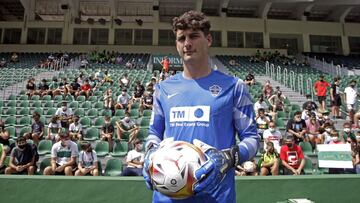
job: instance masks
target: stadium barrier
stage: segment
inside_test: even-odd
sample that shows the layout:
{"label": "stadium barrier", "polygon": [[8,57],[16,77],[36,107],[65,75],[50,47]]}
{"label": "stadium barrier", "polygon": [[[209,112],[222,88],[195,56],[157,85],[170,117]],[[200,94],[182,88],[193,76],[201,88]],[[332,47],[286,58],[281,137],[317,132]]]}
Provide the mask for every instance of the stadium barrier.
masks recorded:
{"label": "stadium barrier", "polygon": [[[90,203],[95,202],[144,203],[151,202],[152,192],[147,190],[142,177],[81,177],[47,176],[12,176],[0,175],[0,202],[8,202],[15,203],[19,202],[54,203],[73,203],[83,202]],[[357,202],[356,191],[360,184],[360,175],[303,175],[305,176],[249,177],[236,177],[237,202],[242,203],[275,203],[286,202],[287,199],[300,198],[306,198],[317,203],[335,203],[344,202],[348,203]]]}

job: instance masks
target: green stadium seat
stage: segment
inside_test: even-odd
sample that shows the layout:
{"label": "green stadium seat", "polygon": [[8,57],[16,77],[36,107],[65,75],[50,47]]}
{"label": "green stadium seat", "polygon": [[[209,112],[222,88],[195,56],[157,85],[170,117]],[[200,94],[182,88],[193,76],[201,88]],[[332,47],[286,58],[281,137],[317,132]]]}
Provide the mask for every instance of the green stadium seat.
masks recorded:
{"label": "green stadium seat", "polygon": [[87,115],[88,117],[93,118],[97,117],[98,115],[98,110],[96,109],[90,109],[89,111],[88,109]]}
{"label": "green stadium seat", "polygon": [[286,128],[284,121],[284,120],[278,118],[278,120],[277,118],[275,122],[277,127],[279,130],[285,130]]}
{"label": "green stadium seat", "polygon": [[6,118],[4,122],[6,126],[14,126],[16,123],[16,117],[14,116],[10,116]]}
{"label": "green stadium seat", "polygon": [[19,100],[28,100],[28,96],[26,95],[21,95],[19,98]]}
{"label": "green stadium seat", "polygon": [[21,107],[25,108],[29,107],[29,101],[25,100],[26,101],[22,101],[19,103],[19,107]]}
{"label": "green stadium seat", "polygon": [[145,109],[143,113],[143,117],[151,117],[152,111],[153,110]]}
{"label": "green stadium seat", "polygon": [[99,117],[95,119],[94,123],[94,127],[99,128],[101,128],[104,124],[105,122],[104,117]]}
{"label": "green stadium seat", "polygon": [[86,97],[82,95],[78,96],[76,99],[76,101],[81,102],[85,102],[86,101]]}
{"label": "green stadium seat", "polygon": [[63,96],[61,95],[57,95],[54,97],[54,101],[55,101],[59,102],[63,100]]}
{"label": "green stadium seat", "polygon": [[52,142],[51,140],[42,140],[39,142],[38,149],[38,154],[41,156],[48,154],[51,154]]}
{"label": "green stadium seat", "polygon": [[76,101],[72,101],[68,106],[69,108],[76,109],[79,107],[79,103]]}
{"label": "green stadium seat", "polygon": [[108,109],[104,109],[100,111],[100,116],[107,116],[111,117],[112,115],[112,111]]}
{"label": "green stadium seat", "polygon": [[95,146],[95,150],[98,157],[106,157],[104,156],[108,155],[109,151],[109,143],[106,141],[98,141]]}
{"label": "green stadium seat", "polygon": [[139,117],[139,113],[138,109],[132,109],[130,112],[130,116],[133,118],[138,118]]}
{"label": "green stadium seat", "polygon": [[24,127],[23,127],[20,129],[19,136],[24,136],[24,134],[32,132],[31,131],[31,127],[26,126]]}
{"label": "green stadium seat", "polygon": [[56,111],[58,110],[54,108],[49,108],[47,111],[45,116],[48,118],[53,117],[51,116],[55,115]]}
{"label": "green stadium seat", "polygon": [[141,119],[140,126],[143,127],[149,127],[150,119],[149,117],[144,117]]}
{"label": "green stadium seat", "polygon": [[98,100],[96,96],[90,96],[88,100],[88,101],[93,102],[97,102]]}
{"label": "green stadium seat", "polygon": [[94,104],[94,108],[99,109],[103,109],[104,107],[104,106],[103,102],[99,101],[101,102],[97,102]]}
{"label": "green stadium seat", "polygon": [[310,143],[311,142],[300,142],[299,145],[300,146],[302,150],[305,155],[312,155],[313,153],[312,147]]}
{"label": "green stadium seat", "polygon": [[8,101],[6,106],[9,107],[16,107],[16,101],[14,100],[10,100],[12,101]]}
{"label": "green stadium seat", "polygon": [[306,157],[305,156],[305,161],[304,172],[306,175],[313,174],[314,170],[313,168],[313,164],[311,160],[312,159],[310,159]]}
{"label": "green stadium seat", "polygon": [[53,101],[47,101],[45,102],[43,107],[49,109],[47,108],[52,108],[54,105]]}
{"label": "green stadium seat", "polygon": [[52,99],[50,95],[44,95],[42,98],[42,100],[46,101],[50,101]]}
{"label": "green stadium seat", "polygon": [[31,118],[28,116],[23,116],[25,117],[21,117],[17,125],[14,126],[18,127],[22,127],[31,125]]}
{"label": "green stadium seat", "polygon": [[42,106],[41,101],[33,101],[32,105],[30,105],[34,108],[41,108]]}
{"label": "green stadium seat", "polygon": [[16,100],[16,95],[11,94],[10,96],[9,94],[8,100]]}
{"label": "green stadium seat", "polygon": [[93,141],[99,139],[100,136],[99,131],[97,128],[92,127],[92,128],[87,129],[86,133],[85,134],[83,139],[87,141]]}
{"label": "green stadium seat", "polygon": [[5,128],[9,133],[10,138],[16,138],[17,137],[16,132],[16,128],[13,126],[9,126]]}
{"label": "green stadium seat", "polygon": [[128,143],[125,141],[116,141],[114,144],[113,148],[113,152],[109,154],[113,157],[125,157],[127,155],[128,151]]}
{"label": "green stadium seat", "polygon": [[74,115],[76,115],[80,117],[80,118],[85,115],[85,113],[84,109],[80,108],[79,108],[74,111]]}
{"label": "green stadium seat", "polygon": [[148,134],[148,128],[140,128],[140,130],[137,136],[137,138],[141,140],[145,140],[147,138]]}
{"label": "green stadium seat", "polygon": [[65,98],[66,101],[70,102],[75,100],[73,95],[67,95]]}
{"label": "green stadium seat", "polygon": [[18,113],[18,115],[25,116],[29,115],[30,113],[30,109],[28,108],[22,108]]}
{"label": "green stadium seat", "polygon": [[85,116],[83,117],[81,117],[79,121],[81,125],[85,128],[92,126],[91,125],[91,121],[89,117]]}
{"label": "green stadium seat", "polygon": [[35,108],[33,112],[33,113],[36,112],[40,114],[41,115],[43,115],[44,111],[42,107],[38,107],[40,108]]}
{"label": "green stadium seat", "polygon": [[5,111],[5,115],[4,113],[3,116],[6,115],[7,116],[11,116],[16,115],[16,108],[14,107],[10,108],[9,108]]}
{"label": "green stadium seat", "polygon": [[49,157],[45,157],[40,163],[40,167],[39,174],[42,175],[46,167],[51,166],[51,158]]}
{"label": "green stadium seat", "polygon": [[92,107],[92,105],[90,101],[86,101],[81,104],[81,108],[87,109],[91,109]]}
{"label": "green stadium seat", "polygon": [[33,95],[31,98],[31,100],[35,100],[35,101],[40,99],[40,96],[38,95]]}
{"label": "green stadium seat", "polygon": [[105,172],[104,175],[107,176],[120,176],[122,174],[123,166],[122,161],[118,159],[114,158],[110,158],[112,159],[107,160],[105,168]]}

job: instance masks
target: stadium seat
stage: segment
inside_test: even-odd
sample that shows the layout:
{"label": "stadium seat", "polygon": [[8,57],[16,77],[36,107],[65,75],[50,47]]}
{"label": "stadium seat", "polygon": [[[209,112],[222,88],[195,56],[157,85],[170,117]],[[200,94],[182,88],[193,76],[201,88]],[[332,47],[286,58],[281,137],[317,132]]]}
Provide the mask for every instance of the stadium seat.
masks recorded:
{"label": "stadium seat", "polygon": [[36,101],[40,99],[40,96],[38,95],[33,95],[31,98],[31,100]]}
{"label": "stadium seat", "polygon": [[104,175],[107,176],[120,176],[122,172],[123,168],[123,165],[121,160],[120,159],[112,158],[106,162],[105,171]]}
{"label": "stadium seat", "polygon": [[79,121],[81,125],[85,128],[92,126],[91,125],[91,121],[89,117],[85,116],[83,117],[81,117]]}
{"label": "stadium seat", "polygon": [[18,113],[18,115],[25,116],[29,115],[30,113],[30,109],[28,108],[22,108]]}
{"label": "stadium seat", "polygon": [[52,108],[54,105],[53,101],[47,101],[45,102],[43,107],[47,109]]}
{"label": "stadium seat", "polygon": [[130,116],[133,118],[138,118],[139,117],[139,113],[138,109],[132,109],[130,112]]}
{"label": "stadium seat", "polygon": [[79,107],[79,103],[77,101],[73,101],[67,106],[72,109],[77,109]]}
{"label": "stadium seat", "polygon": [[16,124],[16,120],[15,116],[10,116],[6,118],[5,121],[4,120],[6,126],[14,126]]}
{"label": "stadium seat", "polygon": [[39,169],[40,167],[39,174],[42,175],[43,173],[45,168],[49,166],[51,166],[51,159],[50,157],[45,157],[40,163],[40,165]]}
{"label": "stadium seat", "polygon": [[140,126],[143,127],[149,127],[150,119],[149,117],[144,117],[141,119]]}
{"label": "stadium seat", "polygon": [[305,162],[304,171],[306,175],[313,174],[314,170],[313,169],[313,164],[311,160],[312,159],[310,159],[306,157],[305,158]]}
{"label": "stadium seat", "polygon": [[5,128],[9,133],[10,138],[16,138],[17,137],[16,132],[16,128],[13,126],[9,126]]}
{"label": "stadium seat", "polygon": [[19,127],[30,126],[31,124],[31,118],[28,116],[23,116],[25,117],[21,117],[18,123],[19,124],[14,125],[17,127]]}
{"label": "stadium seat", "polygon": [[93,126],[97,128],[101,128],[104,124],[105,122],[104,117],[99,117],[95,119],[94,124]]}
{"label": "stadium seat", "polygon": [[25,108],[29,107],[29,101],[25,100],[27,101],[21,101],[18,106],[21,107]]}
{"label": "stadium seat", "polygon": [[33,101],[31,106],[34,108],[41,108],[42,106],[41,101]]}
{"label": "stadium seat", "polygon": [[85,102],[86,101],[86,97],[82,95],[78,96],[76,99],[76,101],[81,102]]}
{"label": "stadium seat", "polygon": [[94,108],[99,109],[103,109],[104,107],[104,106],[103,102],[97,102],[94,104]]}
{"label": "stadium seat", "polygon": [[84,116],[85,114],[85,113],[84,109],[80,108],[79,108],[74,111],[74,115],[76,115],[80,117],[80,118]]}
{"label": "stadium seat", "polygon": [[87,110],[92,108],[91,102],[90,101],[86,101],[81,104],[81,108],[87,109]]}
{"label": "stadium seat", "polygon": [[51,153],[52,143],[52,141],[50,140],[42,140],[39,142],[38,149],[38,153],[40,156],[44,155],[49,154]]}
{"label": "stadium seat", "polygon": [[23,127],[20,129],[19,136],[24,136],[24,134],[32,132],[31,131],[31,127],[26,127],[28,126],[24,127]]}
{"label": "stadium seat", "polygon": [[56,111],[58,110],[54,108],[49,108],[47,111],[46,115],[44,115],[48,118],[53,117],[51,116],[55,115]]}
{"label": "stadium seat", "polygon": [[33,113],[36,112],[40,114],[41,115],[43,115],[44,112],[43,108],[39,107],[40,108],[35,108],[33,112]]}
{"label": "stadium seat", "polygon": [[106,141],[98,141],[95,146],[95,150],[98,157],[106,157],[104,156],[108,155],[109,151],[109,143]]}
{"label": "stadium seat", "polygon": [[145,140],[147,138],[148,134],[148,128],[141,128],[137,136],[137,138],[141,140]]}
{"label": "stadium seat", "polygon": [[112,115],[112,111],[108,109],[104,109],[100,111],[100,116],[107,116],[111,117]]}
{"label": "stadium seat", "polygon": [[310,143],[311,142],[300,142],[299,145],[300,146],[302,150],[305,155],[313,155],[313,152],[312,147]]}
{"label": "stadium seat", "polygon": [[276,118],[276,122],[275,122],[278,129],[281,130],[285,130],[286,128],[284,121],[284,120],[278,118],[277,120]]}
{"label": "stadium seat", "polygon": [[127,155],[128,149],[128,143],[125,141],[116,141],[114,144],[113,148],[113,152],[109,154],[113,157],[123,157]]}
{"label": "stadium seat", "polygon": [[51,96],[49,95],[44,95],[42,98],[42,100],[46,101],[50,101],[51,100]]}
{"label": "stadium seat", "polygon": [[16,101],[14,100],[10,100],[12,101],[8,101],[6,106],[9,107],[16,107]]}
{"label": "stadium seat", "polygon": [[99,131],[97,128],[92,127],[92,128],[87,129],[86,133],[85,134],[83,139],[87,141],[93,141],[99,139],[100,136]]}
{"label": "stadium seat", "polygon": [[152,110],[146,109],[145,109],[143,113],[143,117],[150,117],[152,113]]}
{"label": "stadium seat", "polygon": [[98,100],[96,96],[90,96],[88,100],[88,101],[93,102],[97,102]]}
{"label": "stadium seat", "polygon": [[4,112],[6,113],[1,116],[12,116],[16,115],[16,108],[14,107],[10,108],[9,108]]}
{"label": "stadium seat", "polygon": [[125,114],[125,110],[123,109],[119,109],[115,111],[115,116],[122,117],[124,117]]}

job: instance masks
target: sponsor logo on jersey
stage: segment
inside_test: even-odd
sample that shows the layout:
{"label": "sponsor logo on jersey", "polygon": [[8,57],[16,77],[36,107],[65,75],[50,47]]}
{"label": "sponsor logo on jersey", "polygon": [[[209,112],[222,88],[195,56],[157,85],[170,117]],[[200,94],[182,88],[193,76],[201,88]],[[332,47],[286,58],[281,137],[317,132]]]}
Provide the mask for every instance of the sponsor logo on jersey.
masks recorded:
{"label": "sponsor logo on jersey", "polygon": [[222,90],[222,88],[218,85],[214,85],[210,87],[209,86],[209,90],[212,96],[215,97],[219,95]]}
{"label": "sponsor logo on jersey", "polygon": [[169,118],[170,118],[170,122],[197,122],[195,121],[209,122],[210,118],[210,106],[187,106],[183,107],[173,107],[170,109],[170,113]]}

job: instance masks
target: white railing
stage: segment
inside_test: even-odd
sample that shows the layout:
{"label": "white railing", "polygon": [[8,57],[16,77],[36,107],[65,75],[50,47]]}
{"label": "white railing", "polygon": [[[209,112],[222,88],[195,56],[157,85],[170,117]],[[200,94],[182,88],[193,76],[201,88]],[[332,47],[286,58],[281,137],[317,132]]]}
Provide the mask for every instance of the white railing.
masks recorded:
{"label": "white railing", "polygon": [[314,95],[313,86],[313,82],[311,78],[309,78],[311,77],[307,78],[306,83],[306,87],[308,91],[309,89],[311,96],[312,100],[314,101]]}

